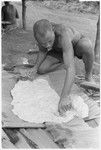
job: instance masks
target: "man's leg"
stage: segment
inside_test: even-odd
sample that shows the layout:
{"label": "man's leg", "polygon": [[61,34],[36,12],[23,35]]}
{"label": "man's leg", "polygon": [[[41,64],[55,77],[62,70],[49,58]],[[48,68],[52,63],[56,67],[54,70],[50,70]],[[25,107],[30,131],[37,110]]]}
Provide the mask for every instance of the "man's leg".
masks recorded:
{"label": "man's leg", "polygon": [[78,55],[80,58],[81,56],[85,65],[85,79],[88,81],[92,82],[93,81],[92,74],[93,65],[94,57],[94,52],[92,48],[92,45],[89,39],[85,38],[81,38],[83,39],[80,39],[77,45],[75,50],[78,58]]}

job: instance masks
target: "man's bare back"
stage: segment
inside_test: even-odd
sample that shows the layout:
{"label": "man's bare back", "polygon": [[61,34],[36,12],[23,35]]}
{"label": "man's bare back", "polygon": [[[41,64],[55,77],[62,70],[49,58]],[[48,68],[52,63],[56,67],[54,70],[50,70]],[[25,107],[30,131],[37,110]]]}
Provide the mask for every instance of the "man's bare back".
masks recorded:
{"label": "man's bare back", "polygon": [[[82,34],[77,31],[77,30],[72,27],[70,27],[64,28],[66,27],[61,24],[54,24],[52,23],[53,30],[55,35],[55,38],[54,43],[51,50],[58,52],[63,52],[63,47],[62,38],[65,37],[66,37],[66,40],[68,37],[68,41],[71,42],[73,47],[75,47],[75,46],[78,42],[83,36]],[[75,56],[79,57],[79,54],[78,56],[75,49],[73,49],[74,53],[74,57]],[[66,48],[65,50],[67,50]]]}

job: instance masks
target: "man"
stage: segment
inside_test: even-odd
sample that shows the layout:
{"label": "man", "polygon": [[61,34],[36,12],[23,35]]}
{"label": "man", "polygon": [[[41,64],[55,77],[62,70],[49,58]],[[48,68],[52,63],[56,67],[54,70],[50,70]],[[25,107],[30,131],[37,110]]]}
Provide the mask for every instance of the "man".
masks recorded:
{"label": "man", "polygon": [[94,52],[93,52],[91,43],[89,39],[88,39],[78,32],[71,28],[68,28],[67,31],[63,25],[53,24],[48,21],[48,20],[43,19],[38,21],[34,24],[33,30],[34,32],[34,36],[37,42],[39,48],[39,52],[36,64],[28,73],[31,74],[32,72],[34,76],[36,72],[40,74],[42,74],[54,71],[57,69],[64,63],[64,67],[66,71],[66,75],[63,89],[61,94],[60,101],[58,106],[58,110],[60,114],[60,115],[64,115],[67,110],[71,108],[70,107],[71,102],[69,94],[70,94],[71,88],[73,84],[75,73],[74,60],[74,56],[79,57],[77,58],[82,59],[85,65],[85,78],[88,82],[92,82],[93,81],[92,76],[92,71],[94,56]]}
{"label": "man", "polygon": [[[16,8],[7,1],[3,2],[6,4],[2,7],[2,20],[4,23],[3,22],[3,27],[4,29],[8,27],[8,25],[9,25],[13,26],[17,24],[16,19],[20,18],[19,17],[18,13]],[[7,24],[7,22],[8,22],[8,23]]]}

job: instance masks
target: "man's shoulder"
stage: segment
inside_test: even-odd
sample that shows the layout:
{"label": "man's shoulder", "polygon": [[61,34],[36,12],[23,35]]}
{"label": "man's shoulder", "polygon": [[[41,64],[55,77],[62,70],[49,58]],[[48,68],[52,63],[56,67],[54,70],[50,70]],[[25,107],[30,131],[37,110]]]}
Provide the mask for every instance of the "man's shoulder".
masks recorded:
{"label": "man's shoulder", "polygon": [[4,6],[6,5],[2,6],[2,10],[5,10],[6,6]]}
{"label": "man's shoulder", "polygon": [[58,33],[58,34],[62,34],[67,31],[66,30],[66,29],[64,25],[62,24],[57,24],[53,23],[55,24],[52,23],[52,24],[54,31]]}

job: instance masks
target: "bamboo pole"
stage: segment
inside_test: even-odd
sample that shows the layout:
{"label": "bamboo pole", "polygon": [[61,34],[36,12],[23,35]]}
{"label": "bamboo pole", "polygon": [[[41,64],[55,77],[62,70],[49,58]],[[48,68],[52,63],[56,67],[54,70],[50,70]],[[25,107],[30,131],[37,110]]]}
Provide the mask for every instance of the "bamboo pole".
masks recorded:
{"label": "bamboo pole", "polygon": [[22,25],[24,30],[26,30],[26,0],[22,0]]}

